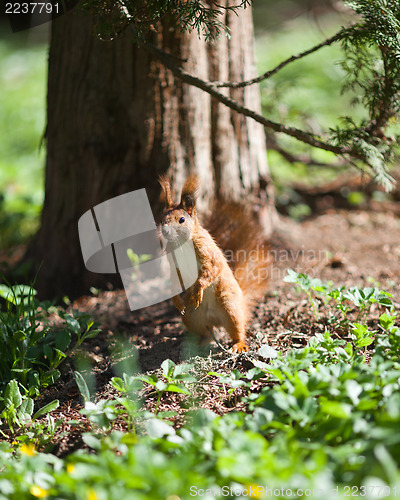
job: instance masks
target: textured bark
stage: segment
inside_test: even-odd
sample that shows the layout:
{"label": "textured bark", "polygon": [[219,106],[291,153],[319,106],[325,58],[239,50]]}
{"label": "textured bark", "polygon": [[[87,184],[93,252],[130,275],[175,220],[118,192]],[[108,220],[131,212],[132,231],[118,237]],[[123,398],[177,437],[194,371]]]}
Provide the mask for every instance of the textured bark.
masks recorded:
{"label": "textured bark", "polygon": [[[205,209],[212,196],[217,195],[239,199],[245,195],[260,208],[259,213],[267,233],[270,229],[271,200],[268,196],[269,180],[264,133],[262,126],[230,110],[199,89],[184,84],[133,42],[128,33],[111,42],[102,42],[94,36],[93,20],[76,9],[53,22],[49,61],[46,186],[41,228],[28,253],[36,265],[43,263],[37,283],[41,296],[76,295],[91,286],[104,286],[104,277],[85,271],[79,243],[77,221],[82,214],[97,204],[120,194],[145,187],[154,206],[158,204],[159,188],[156,178],[160,173],[168,171],[179,189],[189,171],[197,171],[204,187],[201,203]],[[231,29],[232,39],[222,37],[209,45],[195,34],[180,33],[163,26],[155,33],[153,43],[177,57],[177,64],[183,63],[185,70],[207,80],[243,80],[255,76],[251,11],[248,7],[237,16],[228,12],[226,22]],[[254,109],[260,108],[258,87],[254,86],[244,89],[227,89],[223,91]]]}

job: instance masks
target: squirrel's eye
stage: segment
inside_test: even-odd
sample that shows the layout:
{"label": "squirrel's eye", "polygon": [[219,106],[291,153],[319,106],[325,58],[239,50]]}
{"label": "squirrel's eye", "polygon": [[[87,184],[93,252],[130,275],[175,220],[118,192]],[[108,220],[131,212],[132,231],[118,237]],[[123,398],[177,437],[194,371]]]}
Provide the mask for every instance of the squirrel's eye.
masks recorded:
{"label": "squirrel's eye", "polygon": [[181,224],[185,222],[185,218],[183,217],[182,216],[179,220],[180,225]]}

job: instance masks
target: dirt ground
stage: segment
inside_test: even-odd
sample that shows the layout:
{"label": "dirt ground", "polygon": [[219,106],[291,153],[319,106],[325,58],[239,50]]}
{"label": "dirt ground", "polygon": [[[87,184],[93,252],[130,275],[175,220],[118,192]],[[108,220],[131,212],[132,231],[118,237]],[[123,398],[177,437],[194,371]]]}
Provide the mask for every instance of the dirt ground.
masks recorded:
{"label": "dirt ground", "polygon": [[[400,257],[400,219],[391,212],[333,210],[300,223],[281,216],[278,229],[272,240],[270,253],[274,259],[270,269],[269,285],[266,297],[257,304],[249,330],[249,345],[254,350],[259,345],[266,343],[278,349],[294,347],[294,333],[308,336],[315,322],[306,296],[298,293],[292,284],[283,282],[288,268],[319,278],[323,281],[332,281],[335,286],[376,286],[393,294],[397,303],[399,299]],[[178,313],[169,301],[138,311],[130,312],[124,291],[102,292],[98,297],[84,297],[74,302],[73,307],[90,312],[102,325],[103,333],[93,341],[89,355],[95,364],[97,370],[112,373],[120,355],[116,356],[114,361],[109,351],[122,340],[127,351],[136,351],[138,367],[142,372],[157,369],[165,358],[169,358],[178,363],[189,355],[197,355],[196,351],[187,352],[186,335]],[[229,337],[220,331],[219,340],[229,349]],[[220,350],[213,341],[202,353]]]}
{"label": "dirt ground", "polygon": [[[222,332],[217,332],[217,338],[228,351],[224,351],[214,342],[200,352],[189,340],[176,310],[169,301],[138,311],[130,312],[124,290],[101,292],[96,296],[85,296],[75,301],[71,307],[87,311],[101,324],[102,332],[94,339],[89,340],[73,360],[62,364],[62,375],[55,385],[48,389],[37,404],[42,405],[56,398],[60,400],[60,406],[54,415],[65,422],[61,429],[70,433],[65,437],[58,433],[55,452],[61,456],[82,446],[81,433],[88,428],[89,422],[79,414],[82,403],[73,375],[73,370],[90,371],[95,374],[93,383],[99,398],[107,399],[116,394],[109,384],[111,377],[125,372],[145,372],[158,369],[164,359],[171,358],[176,364],[189,357],[195,359],[196,366],[204,366],[205,373],[211,369],[229,371],[234,367],[250,369],[252,357],[262,345],[266,344],[279,351],[303,347],[314,333],[323,332],[327,324],[313,316],[307,297],[296,291],[293,284],[282,281],[288,268],[319,278],[323,281],[331,281],[337,286],[376,286],[393,294],[396,307],[400,309],[400,226],[399,203],[395,201],[384,206],[365,206],[362,210],[333,207],[321,210],[303,222],[298,222],[281,215],[277,230],[270,243],[274,260],[271,266],[268,292],[256,307],[248,333],[249,353],[245,355],[233,355],[229,347],[229,338]],[[240,406],[240,398],[233,402],[222,395],[217,386],[201,394],[203,405],[220,414]],[[167,409],[181,408],[177,405],[180,395],[173,395],[161,403]],[[151,409],[154,404],[151,393],[146,391],[146,406]],[[71,420],[78,420],[82,423],[74,429],[67,423]],[[378,318],[380,311],[372,309],[371,315]]]}

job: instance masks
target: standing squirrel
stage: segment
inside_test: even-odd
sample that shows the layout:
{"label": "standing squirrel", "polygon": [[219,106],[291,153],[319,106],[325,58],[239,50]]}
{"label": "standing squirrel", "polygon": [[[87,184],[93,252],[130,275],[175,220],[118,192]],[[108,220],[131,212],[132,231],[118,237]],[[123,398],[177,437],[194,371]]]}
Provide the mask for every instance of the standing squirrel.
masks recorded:
{"label": "standing squirrel", "polygon": [[[194,175],[187,179],[182,189],[180,203],[174,203],[169,179],[163,176],[159,180],[165,196],[166,205],[160,224],[161,233],[167,242],[165,251],[169,254],[187,242],[192,242],[197,264],[197,278],[184,294],[176,295],[171,299],[181,314],[183,322],[189,331],[204,339],[209,337],[210,329],[221,326],[227,331],[233,342],[233,351],[238,353],[249,350],[246,341],[246,325],[249,320],[252,302],[266,289],[267,269],[269,263],[265,248],[260,245],[260,226],[256,223],[252,214],[237,203],[232,202],[218,203],[212,214],[211,224],[214,228],[213,234],[221,236],[219,242],[226,252],[232,252],[236,256],[229,266],[227,258],[212,236],[199,222],[196,209],[196,199],[199,188],[199,179]],[[180,265],[175,258],[169,257],[170,266],[175,268],[182,284]]]}

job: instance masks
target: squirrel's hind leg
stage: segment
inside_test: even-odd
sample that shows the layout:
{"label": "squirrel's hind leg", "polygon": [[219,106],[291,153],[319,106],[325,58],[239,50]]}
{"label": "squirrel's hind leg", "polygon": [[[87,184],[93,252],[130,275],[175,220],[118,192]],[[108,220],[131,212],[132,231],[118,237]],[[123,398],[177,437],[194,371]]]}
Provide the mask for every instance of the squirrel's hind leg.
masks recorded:
{"label": "squirrel's hind leg", "polygon": [[210,330],[212,330],[213,326],[223,326],[234,343],[233,348],[233,352],[244,352],[248,350],[246,343],[245,319],[240,313],[233,317],[232,317],[224,312],[217,316],[214,321],[209,324],[205,317],[204,312],[199,309],[188,311],[182,318],[183,322],[190,333],[197,336],[200,340],[200,345],[203,345],[211,340],[211,335]]}
{"label": "squirrel's hind leg", "polygon": [[246,339],[245,324],[238,324],[230,321],[226,328],[229,335],[234,343],[233,347],[233,351],[239,353],[248,351],[248,347],[246,343]]}
{"label": "squirrel's hind leg", "polygon": [[223,309],[224,312],[221,316],[221,324],[225,329],[233,342],[233,351],[238,353],[248,351],[248,347],[246,343],[246,305],[242,295],[236,296],[234,301],[231,300]]}

